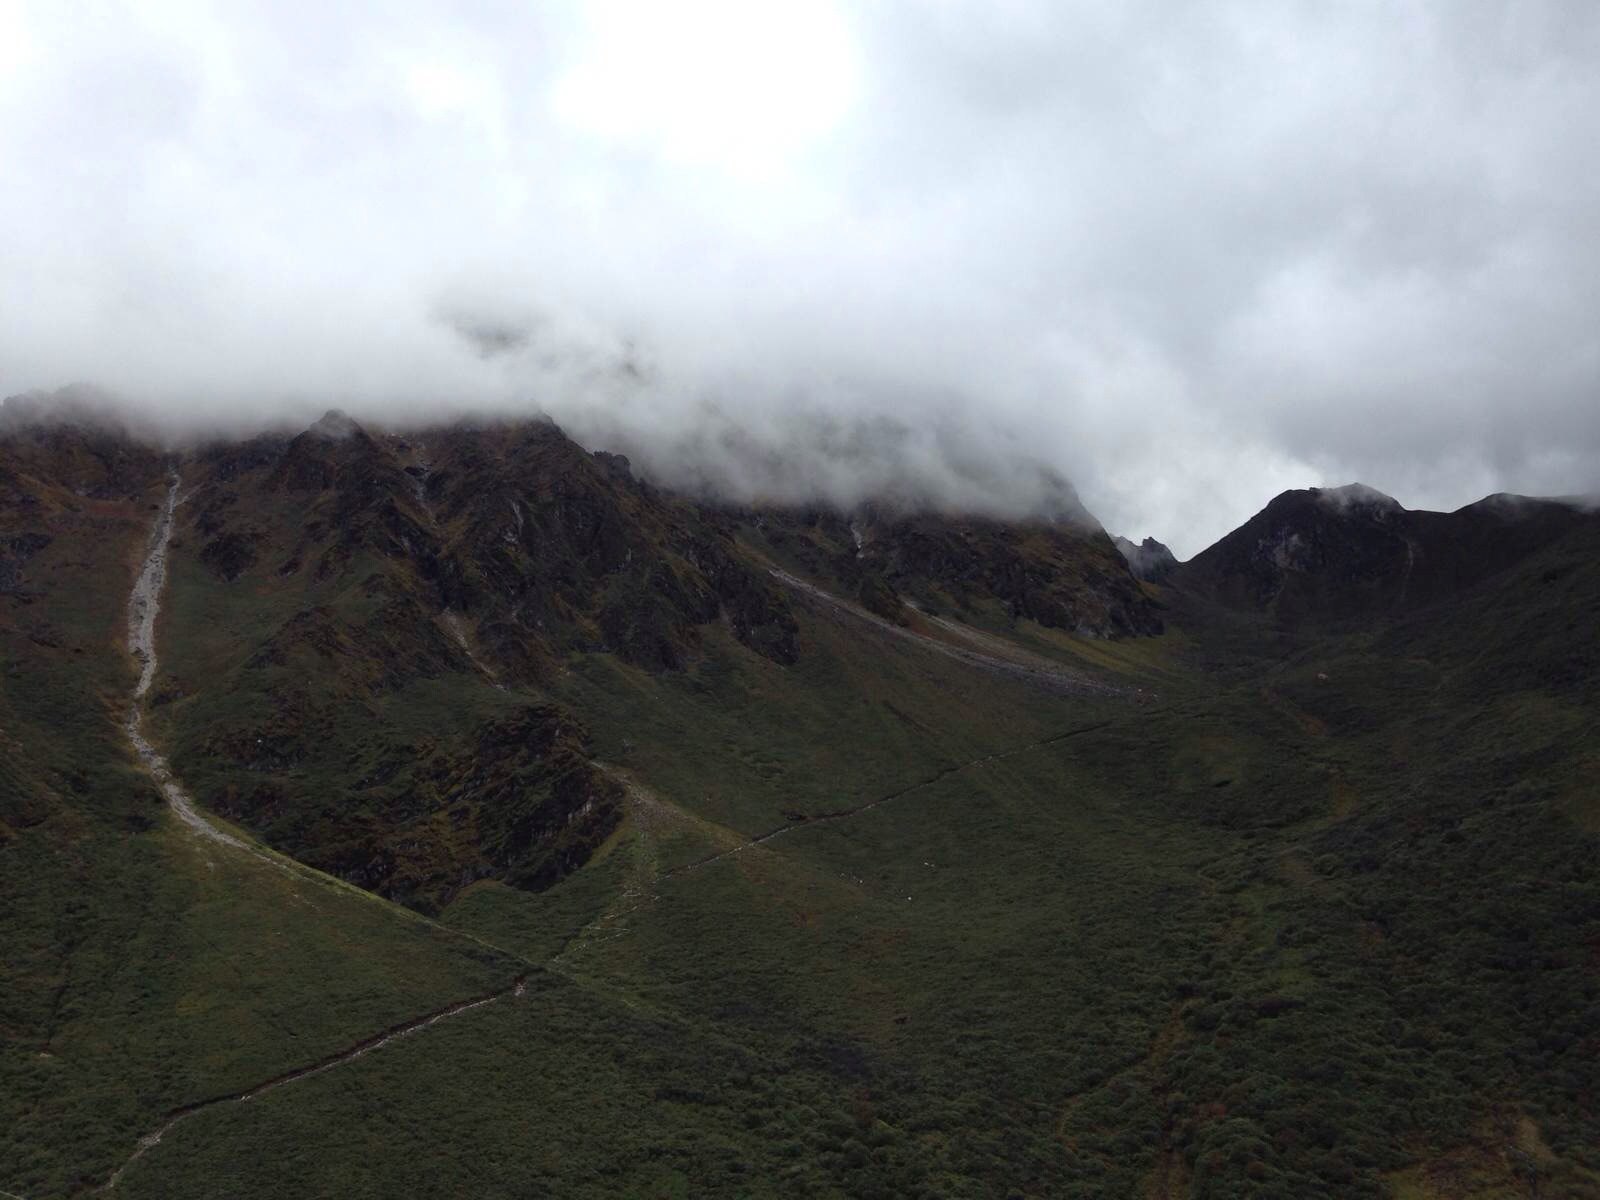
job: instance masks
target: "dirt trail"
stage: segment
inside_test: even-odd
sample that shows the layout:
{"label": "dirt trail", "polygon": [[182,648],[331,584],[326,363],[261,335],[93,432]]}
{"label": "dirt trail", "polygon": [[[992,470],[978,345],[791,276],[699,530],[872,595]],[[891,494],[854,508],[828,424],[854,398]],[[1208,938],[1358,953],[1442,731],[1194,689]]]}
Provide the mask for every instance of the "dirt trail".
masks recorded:
{"label": "dirt trail", "polygon": [[[714,823],[659,798],[629,772],[612,764],[595,764],[625,786],[631,821],[635,824],[638,838],[634,851],[637,857],[623,888],[611,905],[575,934],[547,966],[556,967],[569,953],[621,936],[623,919],[659,898],[659,885],[768,843],[790,833],[855,817],[928,787],[952,775],[1109,727],[1114,721],[1103,720],[940,769],[925,778],[860,805],[793,822],[753,837],[742,838],[736,831]],[[723,848],[700,859],[662,871],[650,840],[671,824],[691,826]]]}
{"label": "dirt trail", "polygon": [[[1103,696],[1130,696],[1136,694],[1134,689],[1107,684],[1050,663],[1042,657],[1007,647],[1003,655],[957,645],[899,626],[779,568],[769,568],[769,573],[781,583],[834,611],[871,625],[883,632],[978,669],[1022,680],[1061,694]],[[998,641],[943,620],[932,618],[945,630],[970,642],[979,641],[991,650],[999,647]]]}
{"label": "dirt trail", "polygon": [[546,965],[557,969],[570,955],[622,936],[627,917],[659,899],[658,883],[675,872],[662,872],[657,848],[662,835],[671,828],[690,829],[730,853],[747,844],[745,836],[662,799],[629,771],[614,764],[596,761],[595,767],[616,780],[626,791],[628,845],[618,847],[617,853],[628,853],[633,857],[621,890],[604,910],[569,939]]}
{"label": "dirt trail", "polygon": [[505,998],[523,996],[526,985],[526,976],[519,976],[511,985],[497,992],[461,1001],[401,1023],[314,1062],[271,1078],[244,1090],[192,1103],[169,1111],[163,1124],[153,1132],[141,1138],[133,1154],[115,1171],[101,1190],[113,1191],[125,1172],[177,1125],[208,1109],[227,1104],[249,1102],[271,1091],[312,1077],[353,1061],[392,1042],[469,1011],[487,1006]]}
{"label": "dirt trail", "polygon": [[[1114,721],[1103,720],[940,769],[925,778],[857,806],[795,821],[754,837],[747,837],[661,799],[628,771],[612,764],[596,762],[597,767],[623,784],[626,790],[629,818],[637,836],[630,850],[636,856],[620,892],[606,908],[578,931],[546,965],[557,970],[569,956],[623,935],[625,918],[659,899],[659,885],[776,840],[786,834],[858,816],[932,785],[952,775],[1109,727]],[[670,825],[693,827],[722,848],[704,858],[662,871],[653,842]]]}
{"label": "dirt trail", "polygon": [[659,898],[656,888],[660,873],[656,842],[662,830],[668,826],[693,820],[690,816],[660,800],[655,794],[622,768],[596,761],[596,768],[617,780],[625,790],[626,823],[620,836],[627,839],[614,850],[631,858],[619,891],[596,916],[572,935],[546,965],[559,970],[569,959],[595,946],[620,937],[626,931],[625,918]]}

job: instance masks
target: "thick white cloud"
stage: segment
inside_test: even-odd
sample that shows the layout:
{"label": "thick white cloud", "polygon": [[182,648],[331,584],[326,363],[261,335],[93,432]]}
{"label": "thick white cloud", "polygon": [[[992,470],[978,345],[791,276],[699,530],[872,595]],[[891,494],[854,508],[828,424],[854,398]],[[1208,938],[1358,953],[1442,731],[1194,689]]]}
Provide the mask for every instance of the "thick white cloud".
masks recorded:
{"label": "thick white cloud", "polygon": [[249,420],[336,403],[392,420],[459,406],[543,406],[586,439],[621,443],[661,475],[753,490],[858,496],[889,482],[932,489],[955,503],[1025,507],[1048,497],[1055,467],[1111,528],[1194,552],[1284,487],[1362,479],[1414,504],[1455,506],[1490,490],[1594,491],[1600,469],[1600,11],[1588,0],[1349,0],[1343,3],[871,3],[604,0],[582,8],[496,4],[33,4],[0,3],[0,393],[90,378],[185,420]]}

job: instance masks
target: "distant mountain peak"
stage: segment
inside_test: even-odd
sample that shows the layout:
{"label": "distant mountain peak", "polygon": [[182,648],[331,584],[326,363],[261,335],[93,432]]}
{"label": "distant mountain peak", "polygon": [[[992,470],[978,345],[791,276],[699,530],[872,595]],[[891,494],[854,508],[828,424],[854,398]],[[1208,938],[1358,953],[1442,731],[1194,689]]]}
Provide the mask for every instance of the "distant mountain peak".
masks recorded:
{"label": "distant mountain peak", "polygon": [[1236,607],[1272,612],[1282,621],[1367,619],[1374,615],[1410,611],[1445,600],[1526,559],[1589,518],[1581,505],[1497,493],[1451,513],[1407,509],[1387,494],[1360,483],[1337,487],[1285,491],[1253,518],[1180,567],[1175,584]]}
{"label": "distant mountain peak", "polygon": [[1323,503],[1344,511],[1355,509],[1374,509],[1392,511],[1406,511],[1396,499],[1366,484],[1354,482],[1340,487],[1310,489],[1311,494]]}
{"label": "distant mountain peak", "polygon": [[1123,556],[1135,577],[1146,582],[1159,583],[1168,578],[1178,565],[1174,555],[1167,546],[1153,538],[1147,537],[1137,544],[1120,535],[1113,538],[1114,543]]}
{"label": "distant mountain peak", "polygon": [[319,437],[331,440],[342,440],[364,431],[358,423],[341,410],[335,408],[329,410],[308,428],[307,432]]}

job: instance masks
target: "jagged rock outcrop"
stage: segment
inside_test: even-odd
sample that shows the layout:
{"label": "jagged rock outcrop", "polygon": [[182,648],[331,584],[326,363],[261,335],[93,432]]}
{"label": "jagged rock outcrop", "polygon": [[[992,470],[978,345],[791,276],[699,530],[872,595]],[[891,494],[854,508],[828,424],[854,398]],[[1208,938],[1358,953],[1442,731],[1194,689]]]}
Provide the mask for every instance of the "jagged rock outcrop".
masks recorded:
{"label": "jagged rock outcrop", "polygon": [[23,532],[7,536],[0,534],[0,593],[15,593],[23,591],[23,572],[28,562],[53,541],[52,535],[39,532]]}
{"label": "jagged rock outcrop", "polygon": [[1136,578],[1153,583],[1161,583],[1169,578],[1178,565],[1170,549],[1162,543],[1148,536],[1138,545],[1125,537],[1117,536],[1112,540],[1122,554]]}
{"label": "jagged rock outcrop", "polygon": [[457,612],[479,629],[484,651],[502,671],[526,676],[568,649],[611,650],[630,663],[655,671],[681,669],[697,651],[703,627],[722,618],[753,651],[782,664],[796,660],[795,624],[782,594],[736,551],[728,528],[698,506],[661,494],[632,477],[625,457],[585,452],[548,420],[465,426],[399,437],[374,435],[335,411],[298,436],[210,448],[199,460],[204,477],[195,526],[207,539],[201,558],[226,580],[253,574],[288,576],[308,568],[314,580],[337,578],[373,555],[385,561],[428,608]]}
{"label": "jagged rock outcrop", "polygon": [[488,877],[528,890],[543,890],[580,867],[621,820],[623,789],[589,761],[589,734],[571,714],[552,704],[535,704],[470,729],[380,744],[354,764],[344,803],[306,811],[297,778],[319,759],[319,745],[340,717],[312,701],[297,711],[286,709],[264,726],[223,727],[212,736],[207,753],[236,767],[210,795],[212,806],[229,818],[262,829],[304,861],[372,891],[426,911],[437,911],[465,886]]}

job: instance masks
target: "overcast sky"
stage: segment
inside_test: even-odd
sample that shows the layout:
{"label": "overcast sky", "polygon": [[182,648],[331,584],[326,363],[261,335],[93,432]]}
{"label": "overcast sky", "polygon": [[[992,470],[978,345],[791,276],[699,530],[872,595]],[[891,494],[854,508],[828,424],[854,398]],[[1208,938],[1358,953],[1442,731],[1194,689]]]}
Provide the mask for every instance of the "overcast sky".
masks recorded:
{"label": "overcast sky", "polygon": [[1060,471],[1110,529],[1194,553],[1288,487],[1363,480],[1414,506],[1454,507],[1494,490],[1565,494],[1600,489],[1600,5],[1591,0],[1319,0],[917,3],[610,0],[603,3],[76,3],[0,3],[0,395],[89,379],[166,413],[242,420],[339,403],[360,416],[400,419],[459,405],[543,407],[590,444],[621,444],[657,474],[741,489],[854,497],[917,480],[954,503],[1027,507]]}

